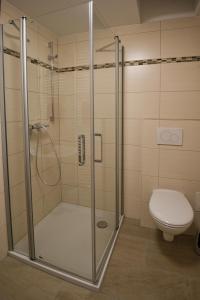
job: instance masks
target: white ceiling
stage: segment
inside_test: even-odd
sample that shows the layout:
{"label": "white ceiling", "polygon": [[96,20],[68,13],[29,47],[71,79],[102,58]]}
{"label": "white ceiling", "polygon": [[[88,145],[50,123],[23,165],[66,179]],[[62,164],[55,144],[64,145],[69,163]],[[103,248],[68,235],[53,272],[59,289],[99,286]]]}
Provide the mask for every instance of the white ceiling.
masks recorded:
{"label": "white ceiling", "polygon": [[[180,17],[194,15],[200,13],[200,0],[94,0],[96,9],[95,26],[98,29],[106,26],[109,27],[123,25],[135,24],[148,21],[157,20],[162,20],[168,18]],[[35,19],[54,32],[59,35],[88,31],[88,13],[87,4],[88,0],[28,0],[7,0],[12,4],[31,17]]]}

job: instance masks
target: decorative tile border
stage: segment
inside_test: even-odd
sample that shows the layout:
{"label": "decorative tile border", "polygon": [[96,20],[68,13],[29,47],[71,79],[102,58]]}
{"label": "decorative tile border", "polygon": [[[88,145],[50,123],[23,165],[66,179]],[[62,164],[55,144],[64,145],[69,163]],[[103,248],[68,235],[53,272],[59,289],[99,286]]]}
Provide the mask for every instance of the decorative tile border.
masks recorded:
{"label": "decorative tile border", "polygon": [[126,61],[124,62],[124,66],[130,66],[147,65],[155,64],[168,63],[174,63],[191,62],[200,61],[200,56],[190,56],[186,57],[181,57],[163,58],[154,59],[138,60]]}
{"label": "decorative tile border", "polygon": [[[27,58],[29,62],[31,62],[33,64],[38,65],[47,69],[52,70],[52,66],[49,64],[42,61],[38,59],[32,58],[28,56]],[[5,53],[12,56],[19,58],[20,58],[20,53],[17,51],[4,47],[4,53]],[[57,67],[53,67],[53,70],[58,71],[58,68]]]}
{"label": "decorative tile border", "polygon": [[[170,63],[174,63],[193,62],[200,61],[200,56],[188,56],[186,57],[181,57],[161,58],[154,59],[138,60],[134,60],[126,61],[124,62],[124,66],[133,66],[150,65],[155,64]],[[89,70],[89,66],[87,65],[81,65],[83,66],[67,67],[61,68],[53,67],[53,70],[59,73],[69,72],[78,71]],[[35,58],[28,57],[28,61],[36,65],[38,65],[47,69],[52,70],[52,66],[50,64],[43,62],[38,59],[33,59]],[[94,65],[94,69],[100,69],[111,68],[115,67],[115,63],[107,63],[103,64],[96,64]],[[20,53],[17,51],[8,48],[4,48],[4,53],[15,57],[20,58]]]}

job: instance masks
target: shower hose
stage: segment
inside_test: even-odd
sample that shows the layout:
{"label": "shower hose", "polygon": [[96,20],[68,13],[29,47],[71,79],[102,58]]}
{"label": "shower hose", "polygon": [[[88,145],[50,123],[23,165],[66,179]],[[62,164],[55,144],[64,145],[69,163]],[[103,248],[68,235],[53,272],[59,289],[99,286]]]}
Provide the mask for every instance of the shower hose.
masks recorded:
{"label": "shower hose", "polygon": [[[54,142],[52,138],[48,132],[47,128],[46,127],[48,126],[41,124],[36,124],[32,126],[32,129],[36,129],[37,131],[36,149],[36,171],[39,178],[44,185],[51,186],[56,186],[59,182],[61,178],[61,168],[59,158],[55,147]],[[43,180],[41,173],[40,175],[39,164],[39,149],[40,135],[42,130],[44,130],[49,139],[51,143],[52,148],[56,158],[58,169],[59,171],[57,181],[56,179],[55,183],[48,183],[44,178]]]}

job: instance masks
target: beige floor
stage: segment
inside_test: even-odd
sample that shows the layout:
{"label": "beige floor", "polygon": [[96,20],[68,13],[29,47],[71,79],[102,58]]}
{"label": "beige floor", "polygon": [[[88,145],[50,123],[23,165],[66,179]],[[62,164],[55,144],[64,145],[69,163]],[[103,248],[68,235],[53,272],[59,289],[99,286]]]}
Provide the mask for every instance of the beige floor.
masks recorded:
{"label": "beige floor", "polygon": [[162,240],[160,233],[135,226],[131,220],[126,219],[124,223],[106,275],[100,291],[95,293],[68,283],[53,277],[45,273],[30,267],[11,258],[7,258],[0,263],[0,300],[92,300],[132,300],[136,299],[161,300],[186,300],[195,300],[200,299],[200,258],[193,252],[193,238],[184,236],[177,237],[174,243],[167,243]]}

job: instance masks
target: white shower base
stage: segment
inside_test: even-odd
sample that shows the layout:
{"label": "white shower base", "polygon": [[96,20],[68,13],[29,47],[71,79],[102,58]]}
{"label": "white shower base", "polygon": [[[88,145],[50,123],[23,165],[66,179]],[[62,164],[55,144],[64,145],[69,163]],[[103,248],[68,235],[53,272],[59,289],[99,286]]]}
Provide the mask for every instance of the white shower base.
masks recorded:
{"label": "white shower base", "polygon": [[[61,202],[55,209],[35,226],[35,243],[36,257],[59,268],[83,277],[90,279],[92,275],[92,253],[91,220],[91,208]],[[115,213],[101,210],[96,210],[96,223],[100,220],[105,220],[108,224],[108,228],[101,229],[96,226],[96,247],[97,263],[99,262],[112,235],[114,227]],[[26,255],[28,252],[28,247],[27,236],[16,244],[15,249],[18,252]]]}

